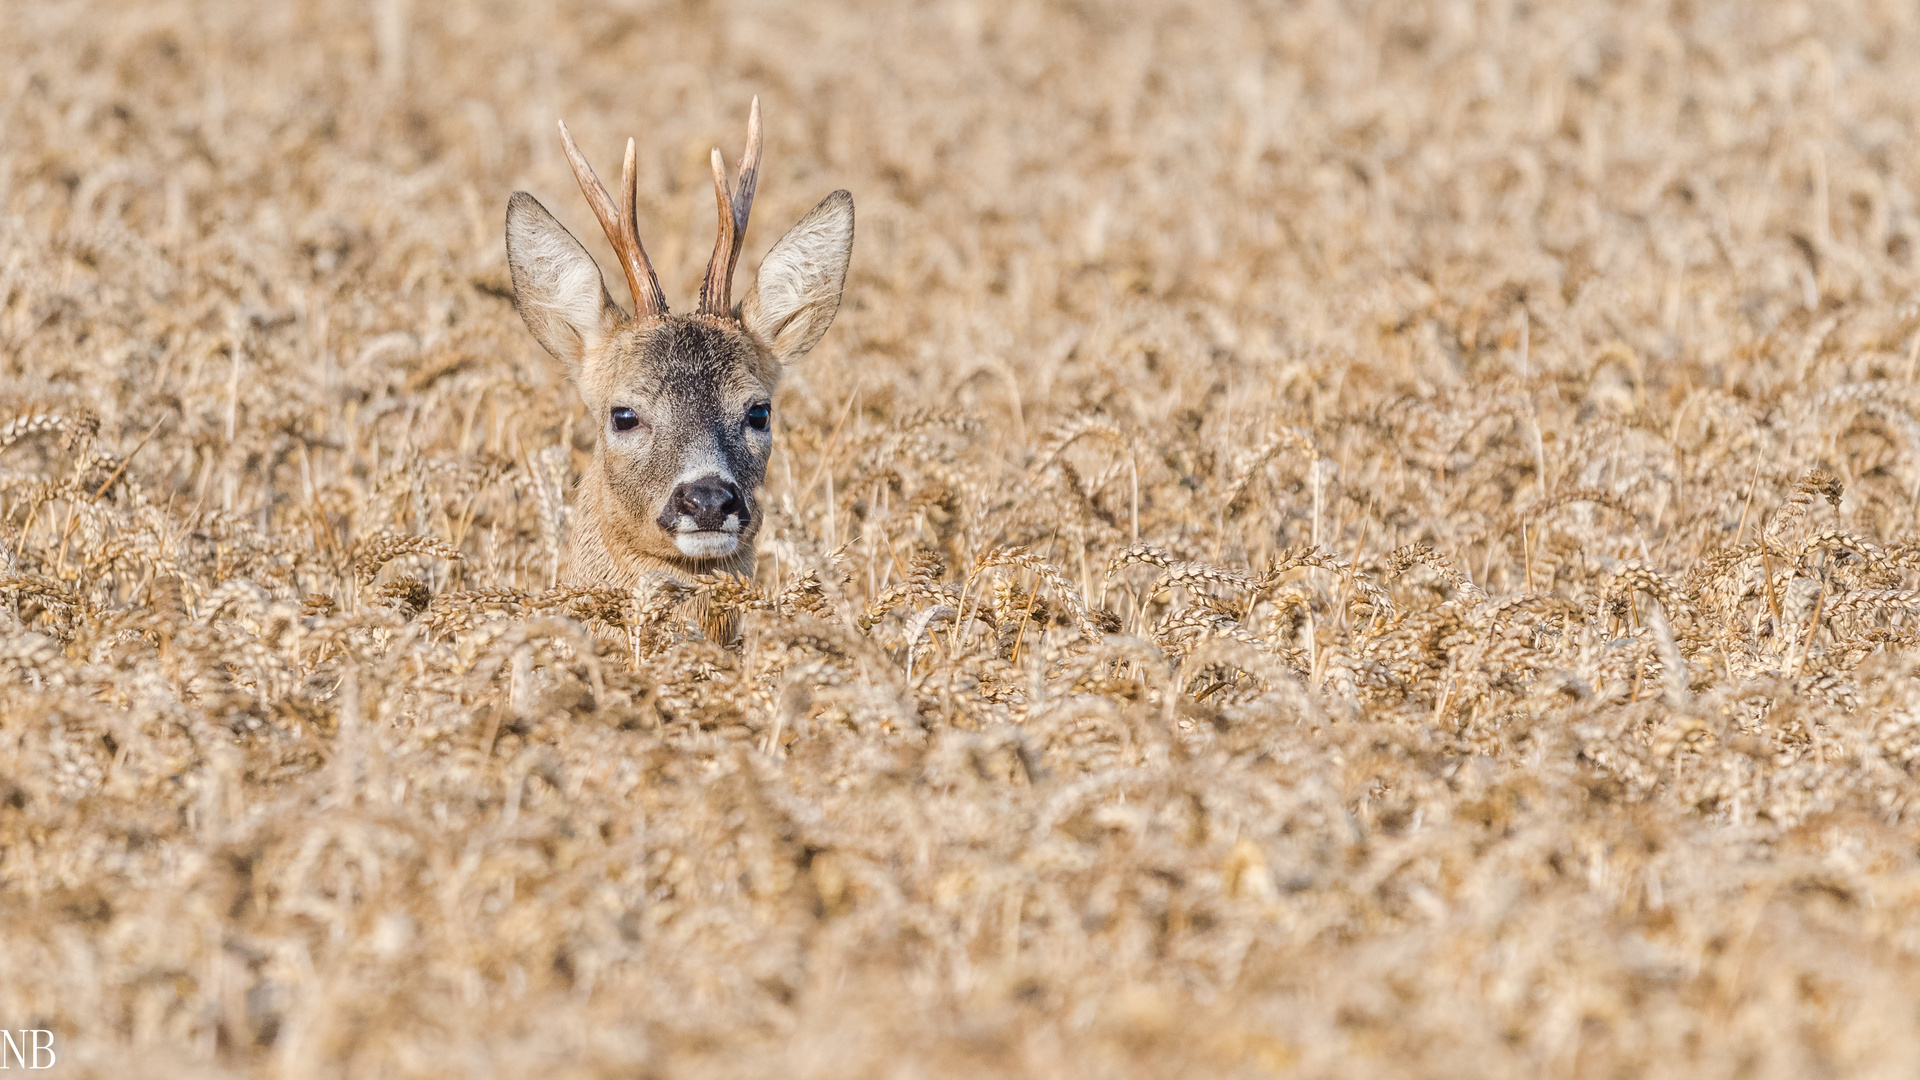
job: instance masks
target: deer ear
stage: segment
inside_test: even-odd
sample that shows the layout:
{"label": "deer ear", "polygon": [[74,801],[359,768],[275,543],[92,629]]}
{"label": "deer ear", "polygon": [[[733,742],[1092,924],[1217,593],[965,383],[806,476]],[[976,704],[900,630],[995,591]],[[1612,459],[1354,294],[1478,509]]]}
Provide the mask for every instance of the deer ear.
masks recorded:
{"label": "deer ear", "polygon": [[753,288],[741,305],[740,318],[746,329],[764,342],[783,365],[797,361],[815,346],[831,324],[840,303],[853,240],[854,216],[852,196],[842,189],[827,196],[774,246],[761,265]]}
{"label": "deer ear", "polygon": [[617,326],[622,313],[607,292],[599,268],[583,246],[532,195],[520,190],[509,199],[506,227],[506,244],[517,309],[538,343],[577,375],[586,353],[609,336]]}

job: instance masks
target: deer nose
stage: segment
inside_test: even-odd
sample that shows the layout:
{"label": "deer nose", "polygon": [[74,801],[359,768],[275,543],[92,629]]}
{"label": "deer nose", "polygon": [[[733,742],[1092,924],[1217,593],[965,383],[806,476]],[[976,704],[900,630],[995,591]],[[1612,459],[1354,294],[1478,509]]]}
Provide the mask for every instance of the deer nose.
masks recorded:
{"label": "deer nose", "polygon": [[747,523],[748,511],[743,495],[735,484],[717,477],[708,477],[679,484],[670,495],[667,511],[661,524],[676,532],[699,531],[739,532]]}

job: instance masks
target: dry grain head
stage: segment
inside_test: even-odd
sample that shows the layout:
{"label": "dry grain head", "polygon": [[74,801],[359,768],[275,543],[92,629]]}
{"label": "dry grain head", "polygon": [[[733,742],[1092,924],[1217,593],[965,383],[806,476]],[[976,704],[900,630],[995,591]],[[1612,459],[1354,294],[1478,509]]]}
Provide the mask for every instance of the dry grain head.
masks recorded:
{"label": "dry grain head", "polygon": [[846,190],[828,195],[771,249],[744,301],[734,306],[730,288],[751,209],[762,143],[758,105],[754,100],[745,152],[730,184],[718,149],[712,153],[719,228],[695,313],[671,315],[635,226],[634,143],[628,140],[618,200],[608,193],[561,124],[562,140],[572,168],[620,262],[635,304],[630,316],[614,302],[586,249],[527,192],[515,192],[508,204],[506,240],[517,308],[538,342],[567,366],[599,428],[592,462],[581,481],[565,574],[572,580],[629,586],[662,571],[680,579],[717,571],[751,576],[759,513],[755,496],[770,456],[772,395],[784,366],[801,358],[822,338],[838,308],[853,240],[853,204]]}

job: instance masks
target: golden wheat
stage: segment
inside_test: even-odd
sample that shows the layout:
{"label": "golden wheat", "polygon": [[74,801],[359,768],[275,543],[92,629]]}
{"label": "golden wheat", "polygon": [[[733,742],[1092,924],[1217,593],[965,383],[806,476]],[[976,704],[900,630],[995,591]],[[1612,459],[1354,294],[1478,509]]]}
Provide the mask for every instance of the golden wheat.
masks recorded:
{"label": "golden wheat", "polygon": [[[0,1028],[53,1031],[63,1076],[1908,1076],[1920,1056],[1920,340],[1915,13],[1889,4],[1454,4],[426,5],[44,2],[8,10],[0,76]],[[639,129],[639,218],[668,294],[690,297],[711,239],[704,156],[756,92],[767,106],[763,216],[790,221],[820,189],[852,189],[861,217],[846,305],[822,347],[784,383],[757,575],[621,591],[558,576],[592,421],[512,312],[500,224],[509,191],[535,190],[592,246],[552,125],[563,115],[587,146]],[[705,640],[699,611],[739,621],[738,643]]]}

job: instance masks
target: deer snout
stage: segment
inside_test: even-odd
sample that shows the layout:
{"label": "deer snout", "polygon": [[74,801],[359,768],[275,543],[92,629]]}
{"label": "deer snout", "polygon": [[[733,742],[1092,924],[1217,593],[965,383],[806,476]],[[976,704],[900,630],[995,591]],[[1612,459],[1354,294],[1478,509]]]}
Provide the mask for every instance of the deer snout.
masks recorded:
{"label": "deer snout", "polygon": [[670,494],[666,508],[658,523],[666,530],[673,533],[716,532],[738,533],[747,525],[748,509],[744,497],[736,483],[715,476],[680,483]]}

